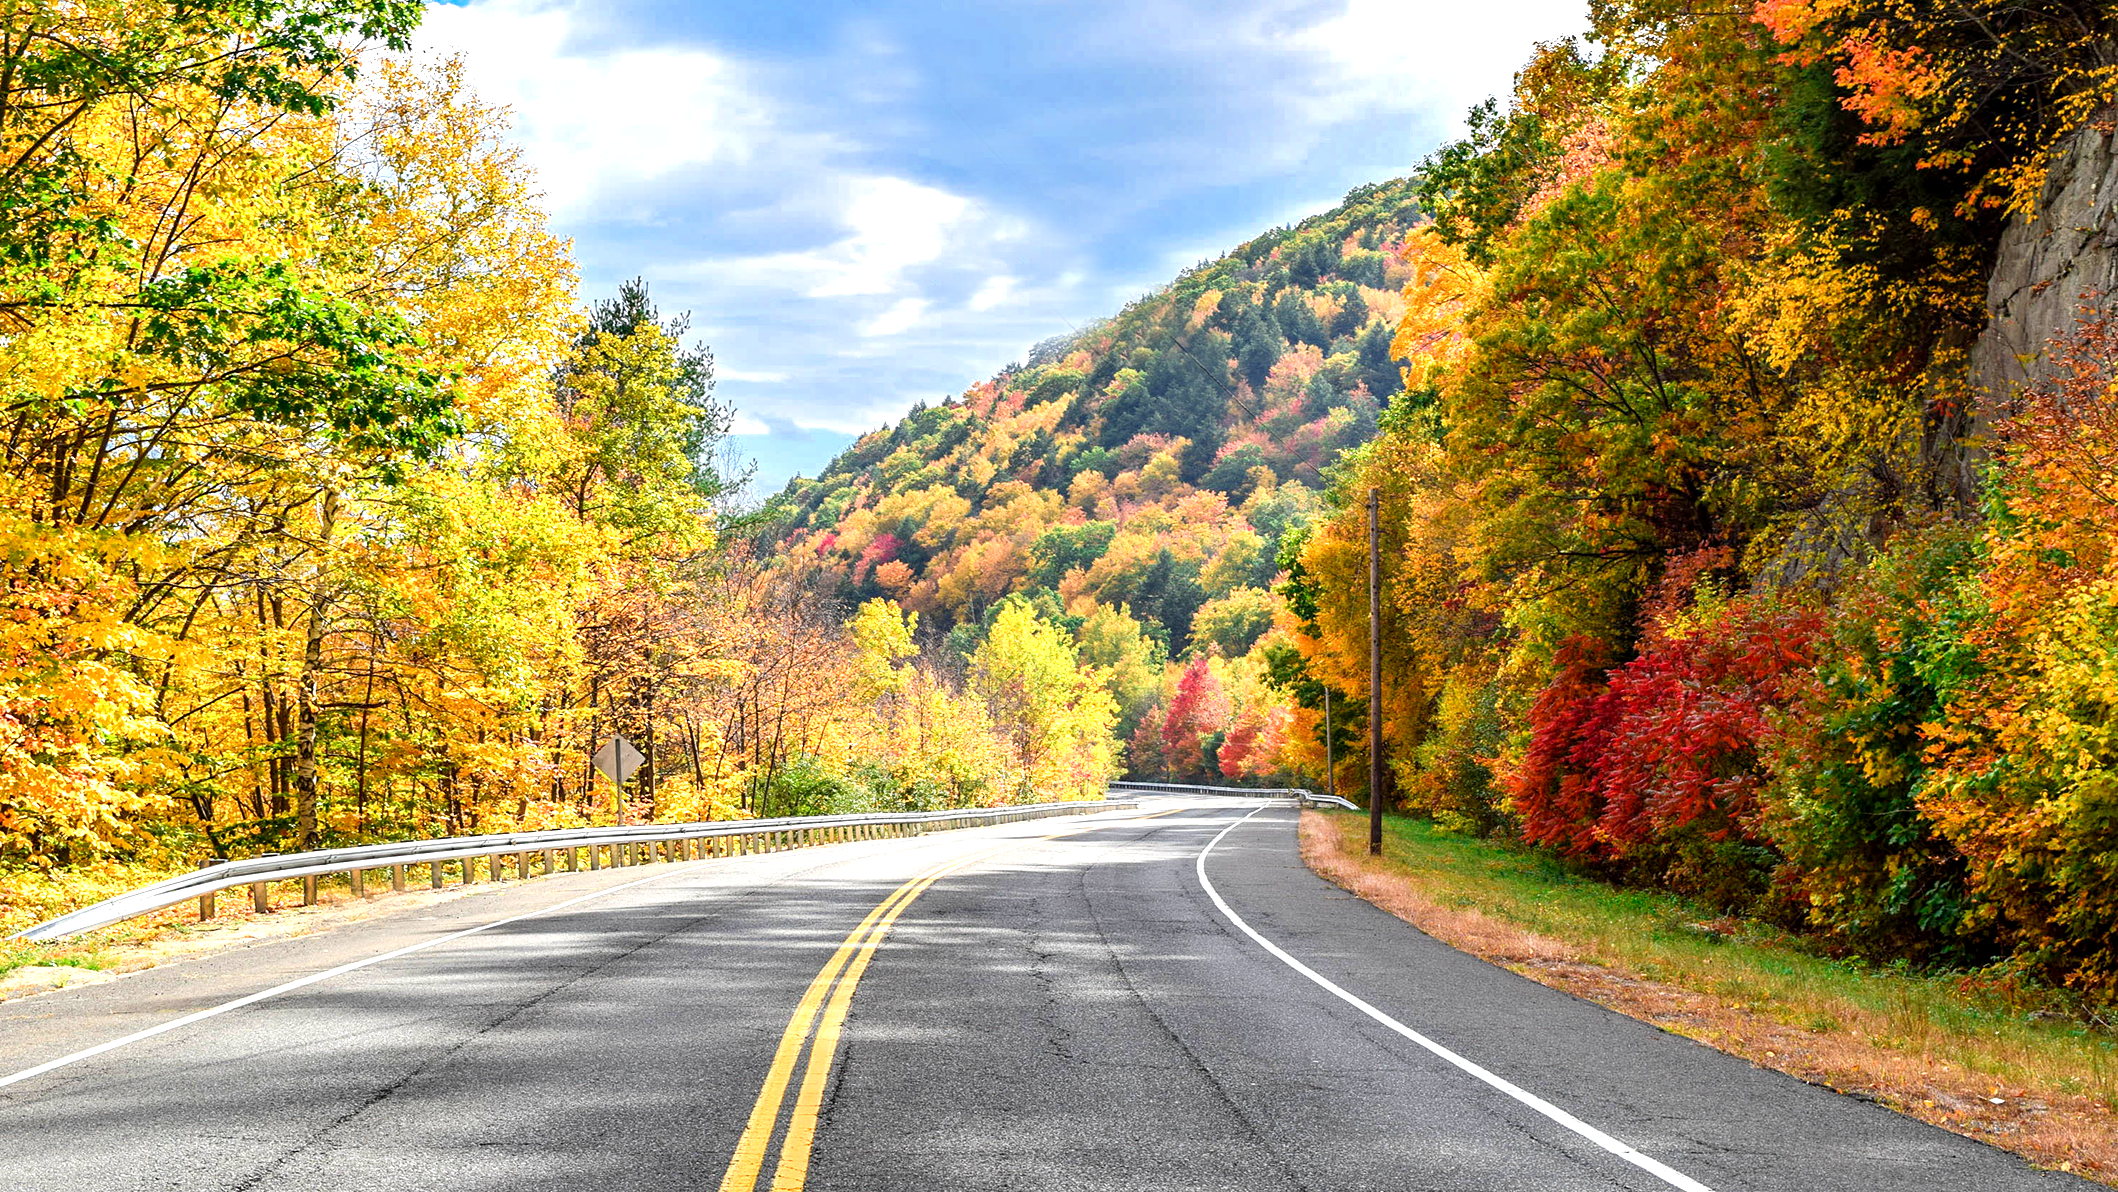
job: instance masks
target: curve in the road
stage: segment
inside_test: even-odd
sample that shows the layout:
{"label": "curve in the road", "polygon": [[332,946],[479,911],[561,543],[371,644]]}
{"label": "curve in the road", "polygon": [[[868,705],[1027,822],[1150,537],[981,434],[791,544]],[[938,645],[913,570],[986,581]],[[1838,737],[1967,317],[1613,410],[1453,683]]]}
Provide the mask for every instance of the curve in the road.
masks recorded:
{"label": "curve in the road", "polygon": [[1209,855],[1222,839],[1262,810],[1262,805],[1220,831],[1198,852],[1194,866],[1200,884],[1219,912],[1244,935],[1301,975],[1370,1018],[1482,1082],[1608,1152],[1644,1170],[1673,1187],[1689,1192],[1714,1192],[1710,1187],[1642,1152],[1440,1044],[1345,989],[1297,959],[1255,929],[1231,908],[1211,882],[1205,866]]}

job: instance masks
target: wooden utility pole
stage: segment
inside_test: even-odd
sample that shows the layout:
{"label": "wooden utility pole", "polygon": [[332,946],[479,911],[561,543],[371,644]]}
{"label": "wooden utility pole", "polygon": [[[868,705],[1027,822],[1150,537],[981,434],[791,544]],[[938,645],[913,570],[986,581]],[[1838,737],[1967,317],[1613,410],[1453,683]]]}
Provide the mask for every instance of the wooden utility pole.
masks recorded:
{"label": "wooden utility pole", "polygon": [[1369,798],[1370,808],[1369,854],[1380,855],[1382,851],[1382,828],[1384,800],[1382,738],[1383,719],[1381,689],[1382,680],[1379,551],[1379,488],[1369,488],[1367,504],[1369,636]]}
{"label": "wooden utility pole", "polygon": [[1331,713],[1331,691],[1327,684],[1323,690],[1324,706],[1324,730],[1327,755],[1327,794],[1335,797],[1335,754]]}

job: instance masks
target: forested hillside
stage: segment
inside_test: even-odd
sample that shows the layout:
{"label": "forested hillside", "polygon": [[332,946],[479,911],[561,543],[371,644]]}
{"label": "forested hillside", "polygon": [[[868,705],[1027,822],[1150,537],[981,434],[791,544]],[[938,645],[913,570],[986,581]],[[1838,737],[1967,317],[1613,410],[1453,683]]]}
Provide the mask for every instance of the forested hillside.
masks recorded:
{"label": "forested hillside", "polygon": [[969,653],[1003,604],[1023,602],[1076,633],[1086,661],[1105,669],[1135,773],[1215,780],[1279,775],[1288,709],[1269,681],[1275,582],[1282,548],[1301,537],[1333,460],[1373,436],[1381,409],[1400,384],[1391,349],[1408,275],[1399,248],[1420,215],[1408,180],[1356,189],[1339,208],[1256,238],[1086,330],[1037,345],[1022,365],[858,441],[815,479],[797,479],[772,502],[767,521],[784,549],[833,569],[844,601],[888,598],[913,613],[944,652]]}

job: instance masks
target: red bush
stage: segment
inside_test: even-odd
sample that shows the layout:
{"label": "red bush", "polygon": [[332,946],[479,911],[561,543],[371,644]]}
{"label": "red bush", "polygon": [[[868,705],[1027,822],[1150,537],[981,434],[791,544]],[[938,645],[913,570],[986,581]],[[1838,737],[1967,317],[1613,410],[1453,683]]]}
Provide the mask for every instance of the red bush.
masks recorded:
{"label": "red bush", "polygon": [[1567,642],[1558,655],[1559,673],[1531,708],[1532,743],[1506,783],[1528,840],[1575,854],[1613,860],[1682,832],[1715,842],[1752,836],[1761,771],[1759,746],[1770,729],[1769,713],[1789,700],[1791,679],[1810,668],[1822,622],[1811,609],[1757,608],[1737,599],[1698,621],[1671,613],[1657,617],[1639,656],[1616,669],[1603,669],[1600,644],[1582,638]]}

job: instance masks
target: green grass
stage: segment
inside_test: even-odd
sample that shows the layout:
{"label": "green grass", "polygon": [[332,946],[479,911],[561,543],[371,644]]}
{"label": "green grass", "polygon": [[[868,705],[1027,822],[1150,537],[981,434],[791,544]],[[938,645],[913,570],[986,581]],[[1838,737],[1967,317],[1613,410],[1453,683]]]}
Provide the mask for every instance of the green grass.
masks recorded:
{"label": "green grass", "polygon": [[[1430,900],[1561,941],[1575,957],[1627,970],[1645,979],[1697,991],[1813,1034],[1849,1033],[1882,1048],[1939,1065],[1954,1065],[1997,1086],[2087,1096],[2118,1111],[2118,1041],[2110,1030],[2064,1013],[2061,998],[1976,974],[1914,972],[1820,955],[1811,941],[1761,924],[1725,920],[1711,910],[1669,893],[1613,886],[1528,847],[1445,832],[1424,821],[1392,817],[1385,823],[1385,858],[1401,869]],[[1362,817],[1339,813],[1340,826]]]}
{"label": "green grass", "polygon": [[0,940],[0,979],[19,968],[42,965],[66,966],[94,970],[101,970],[115,966],[116,959],[100,948],[83,949],[64,945],[7,940]]}

